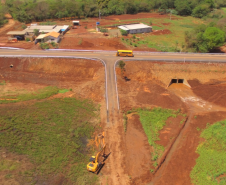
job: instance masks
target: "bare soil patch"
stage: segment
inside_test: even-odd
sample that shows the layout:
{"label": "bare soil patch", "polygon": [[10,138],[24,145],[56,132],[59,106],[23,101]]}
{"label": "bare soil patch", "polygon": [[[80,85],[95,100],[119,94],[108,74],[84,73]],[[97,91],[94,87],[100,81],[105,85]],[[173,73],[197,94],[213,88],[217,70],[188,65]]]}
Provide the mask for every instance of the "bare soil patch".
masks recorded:
{"label": "bare soil patch", "polygon": [[[131,177],[131,184],[146,184],[154,180],[152,184],[191,184],[190,173],[191,169],[195,165],[195,161],[198,156],[195,152],[199,143],[201,130],[204,129],[207,123],[212,123],[226,118],[225,113],[225,103],[223,99],[225,92],[225,77],[226,64],[214,64],[176,63],[169,63],[142,62],[142,65],[134,61],[126,61],[126,71],[123,75],[127,77],[127,82],[121,75],[121,71],[118,67],[117,73],[120,107],[125,112],[133,108],[144,107],[158,107],[174,109],[175,110],[180,109],[189,116],[192,111],[193,116],[190,120],[184,132],[185,134],[181,136],[176,149],[173,149],[172,154],[168,158],[167,163],[162,165],[158,174],[158,170],[154,175],[150,172],[151,164],[148,157],[143,157],[146,161],[145,162],[135,157],[137,162],[144,165],[135,172],[132,163],[128,169],[126,164],[124,170],[129,174],[139,174],[139,177],[135,175]],[[128,131],[125,137],[129,139],[123,141],[121,146],[129,146],[124,150],[125,156],[125,162],[127,157],[130,159],[130,155],[137,156],[139,155],[144,156],[151,152],[151,147],[144,144],[148,139],[140,141],[140,145],[136,145],[137,137],[144,138],[146,137],[141,127],[139,128],[140,123],[138,119],[133,116],[128,121]],[[156,143],[161,144],[167,148],[172,144],[172,140],[177,136],[182,127],[182,125],[179,120],[171,120],[171,117],[162,131],[160,131],[160,140]],[[172,78],[186,79],[192,88],[185,88],[173,86],[166,88]],[[136,144],[131,144],[131,141]],[[127,163],[131,161],[129,159]]]}
{"label": "bare soil patch", "polygon": [[197,80],[190,80],[189,82],[191,85],[193,92],[197,95],[203,99],[207,101],[221,106],[226,107],[226,99],[224,98],[226,94],[226,79],[222,79],[225,81],[213,80],[204,84],[202,84]]}
{"label": "bare soil patch", "polygon": [[[0,82],[6,82],[6,86],[3,86],[2,94],[4,92],[24,89],[27,91],[34,91],[45,86],[57,86],[63,88],[71,89],[75,96],[83,98],[90,98],[97,102],[100,102],[104,100],[104,68],[102,64],[97,61],[81,60],[59,59],[41,59],[28,58],[24,59],[18,58],[0,58]],[[13,68],[9,68],[12,63]]]}
{"label": "bare soil patch", "polygon": [[155,30],[152,32],[148,34],[150,35],[159,35],[172,34],[172,32],[171,31],[167,29],[162,29],[164,30]]}
{"label": "bare soil patch", "polygon": [[88,49],[93,50],[95,47],[95,50],[102,50],[104,47],[105,49],[106,50],[117,50],[118,48],[123,49],[124,49],[128,48],[121,43],[119,41],[117,38],[99,38],[94,35],[93,36],[92,38],[83,38],[79,37],[75,38],[69,37],[65,37],[60,44],[60,48],[69,49]]}

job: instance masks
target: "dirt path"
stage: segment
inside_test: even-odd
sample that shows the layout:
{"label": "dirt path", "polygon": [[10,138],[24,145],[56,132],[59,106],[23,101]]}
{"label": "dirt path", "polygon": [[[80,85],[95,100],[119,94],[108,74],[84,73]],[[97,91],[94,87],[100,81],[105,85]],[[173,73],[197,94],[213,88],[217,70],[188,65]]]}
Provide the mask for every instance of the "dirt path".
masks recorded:
{"label": "dirt path", "polygon": [[13,27],[15,23],[14,18],[13,20],[9,14],[6,14],[7,20],[8,18],[8,23],[6,24],[1,28],[0,29],[0,34],[6,31],[12,27]]}

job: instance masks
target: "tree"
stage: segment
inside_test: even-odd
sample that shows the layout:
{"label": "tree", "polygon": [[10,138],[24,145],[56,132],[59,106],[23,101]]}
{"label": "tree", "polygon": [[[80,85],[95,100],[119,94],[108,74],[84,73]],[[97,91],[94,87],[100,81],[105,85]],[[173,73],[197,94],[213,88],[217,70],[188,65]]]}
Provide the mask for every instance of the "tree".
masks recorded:
{"label": "tree", "polygon": [[225,32],[224,32],[218,28],[214,27],[208,27],[205,31],[203,35],[203,38],[207,47],[208,50],[211,50],[221,45],[225,42]]}
{"label": "tree", "polygon": [[39,30],[38,29],[34,29],[34,33],[36,37],[37,36],[39,35]]}
{"label": "tree", "polygon": [[209,5],[207,4],[202,4],[194,8],[192,12],[192,16],[199,18],[201,18],[205,16],[210,12]]}
{"label": "tree", "polygon": [[121,70],[121,76],[123,76],[123,72],[125,71],[125,67],[124,69],[125,65],[124,61],[120,60],[119,62],[119,66]]}
{"label": "tree", "polygon": [[175,3],[175,8],[177,12],[178,10],[178,14],[181,15],[190,15],[192,11],[191,12],[191,8],[187,0],[182,1],[180,0],[176,0]]}

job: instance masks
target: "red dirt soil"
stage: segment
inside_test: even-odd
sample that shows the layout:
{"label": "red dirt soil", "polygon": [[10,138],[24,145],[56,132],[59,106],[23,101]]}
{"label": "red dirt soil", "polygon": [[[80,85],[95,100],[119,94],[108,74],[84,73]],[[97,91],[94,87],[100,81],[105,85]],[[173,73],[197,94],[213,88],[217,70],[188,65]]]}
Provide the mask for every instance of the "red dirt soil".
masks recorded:
{"label": "red dirt soil", "polygon": [[198,96],[207,101],[221,106],[226,107],[226,97],[225,99],[226,91],[226,78],[225,81],[223,81],[213,80],[207,83],[203,84],[202,84],[197,80],[190,80],[188,81],[191,86],[194,93]]}
{"label": "red dirt soil", "polygon": [[[215,122],[226,118],[225,112],[220,111],[214,112],[216,106],[216,110],[225,110],[226,105],[224,99],[226,78],[222,71],[226,69],[226,65],[218,65],[208,66],[204,64],[193,64],[185,65],[157,63],[143,62],[141,66],[138,62],[128,61],[125,66],[126,72],[124,74],[129,80],[125,81],[122,77],[120,68],[116,69],[117,75],[117,80],[119,95],[119,99],[121,110],[125,112],[133,108],[144,107],[152,108],[158,106],[164,108],[168,108],[176,110],[180,109],[189,116],[192,111],[192,117],[187,121],[179,140],[176,140],[177,148],[172,147],[171,152],[166,157],[161,166],[154,175],[150,171],[152,164],[147,154],[151,155],[152,148],[148,145],[147,138],[142,128],[141,124],[137,116],[129,117],[127,125],[127,131],[122,142],[121,147],[125,154],[125,164],[123,167],[126,173],[131,176],[130,184],[146,184],[152,181],[151,185],[165,184],[169,185],[182,184],[191,184],[190,173],[195,164],[198,155],[195,151],[199,143],[203,139],[199,137],[201,132],[196,129],[199,128],[204,129],[206,124]],[[180,124],[182,117],[177,120],[168,119],[165,127],[161,130],[159,135],[160,141],[155,142],[166,147],[166,152],[184,124]],[[184,101],[182,97],[177,95],[183,95],[183,93],[175,93],[174,86],[168,89],[166,88],[171,78],[178,78],[186,78],[192,88],[187,90],[178,87],[177,91],[189,91],[188,97],[190,97],[190,101]],[[207,102],[212,108],[208,110],[202,110],[201,104],[198,109],[194,107],[195,103],[199,104],[199,102],[192,101],[198,98]],[[199,77],[202,83],[194,79]],[[202,68],[202,72],[198,71]],[[196,114],[197,118],[193,118]],[[139,141],[140,145],[137,144]]]}
{"label": "red dirt soil", "polygon": [[172,32],[171,31],[167,29],[162,29],[164,30],[155,30],[152,32],[148,34],[150,35],[161,35],[172,34]]}
{"label": "red dirt soil", "polygon": [[[200,136],[202,130],[205,129],[207,123],[213,123],[225,119],[225,114],[226,112],[213,112],[208,114],[199,115],[198,114],[196,119],[192,119],[188,128],[185,135],[183,136],[183,140],[181,140],[179,145],[177,149],[176,149],[171,157],[171,160],[165,165],[163,171],[162,169],[161,174],[156,174],[157,177],[153,183],[155,185],[164,185],[162,184],[173,185],[177,184],[179,185],[184,184],[188,185],[192,185],[190,177],[190,173],[192,169],[195,165],[196,163],[196,159],[200,156],[196,153],[196,149],[198,146],[203,140]],[[198,131],[197,128],[201,128],[201,131]]]}
{"label": "red dirt soil", "polygon": [[92,38],[81,38],[65,37],[60,44],[60,48],[69,49],[79,49],[102,50],[104,47],[106,51],[107,50],[117,50],[118,48],[122,49],[126,49],[126,48],[123,44],[119,42],[117,38],[108,38],[110,39],[102,38],[97,38],[96,39],[95,34],[93,34]]}
{"label": "red dirt soil", "polygon": [[[5,81],[10,84],[14,84],[14,88],[19,87],[23,84],[29,84],[29,87],[32,88],[32,84],[38,84],[42,86],[57,86],[63,88],[71,89],[74,96],[85,98],[89,98],[97,102],[102,102],[104,99],[104,66],[100,63],[102,62],[77,59],[78,60],[66,59],[53,59],[31,58],[27,59],[11,58],[0,58],[0,82]],[[9,68],[12,63],[13,68]]]}

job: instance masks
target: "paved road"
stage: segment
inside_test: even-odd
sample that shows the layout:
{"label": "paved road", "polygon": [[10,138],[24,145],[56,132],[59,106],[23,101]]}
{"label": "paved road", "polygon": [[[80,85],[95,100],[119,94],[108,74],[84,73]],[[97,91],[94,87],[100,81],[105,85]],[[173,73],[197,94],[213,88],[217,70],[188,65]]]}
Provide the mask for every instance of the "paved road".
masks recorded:
{"label": "paved road", "polygon": [[106,82],[107,86],[106,90],[107,104],[107,108],[108,122],[114,123],[116,115],[119,110],[118,109],[119,104],[117,99],[118,95],[116,92],[115,72],[114,67],[116,61],[121,59],[136,60],[161,60],[170,62],[175,61],[175,62],[180,61],[187,62],[191,61],[206,62],[226,62],[226,55],[198,54],[186,54],[164,53],[138,52],[134,53],[135,57],[132,58],[118,57],[115,56],[116,52],[99,51],[79,52],[69,51],[71,52],[65,51],[55,51],[33,50],[10,50],[0,49],[0,56],[30,56],[45,57],[43,56],[50,57],[76,57],[97,58],[101,59],[106,65]]}

